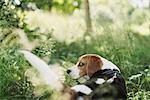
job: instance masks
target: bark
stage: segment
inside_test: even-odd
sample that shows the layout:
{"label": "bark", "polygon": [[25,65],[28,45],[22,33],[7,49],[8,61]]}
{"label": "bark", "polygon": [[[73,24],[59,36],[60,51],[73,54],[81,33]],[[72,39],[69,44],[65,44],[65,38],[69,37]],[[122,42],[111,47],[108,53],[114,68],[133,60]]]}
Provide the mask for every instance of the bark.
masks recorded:
{"label": "bark", "polygon": [[84,0],[85,10],[85,15],[86,29],[87,34],[88,33],[92,31],[92,22],[91,18],[90,9],[89,0]]}

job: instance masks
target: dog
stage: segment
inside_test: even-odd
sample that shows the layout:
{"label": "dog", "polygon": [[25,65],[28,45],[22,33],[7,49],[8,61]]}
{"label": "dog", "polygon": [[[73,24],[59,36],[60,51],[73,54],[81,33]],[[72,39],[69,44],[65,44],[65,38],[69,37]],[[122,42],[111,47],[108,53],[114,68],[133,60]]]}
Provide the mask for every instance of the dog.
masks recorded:
{"label": "dog", "polygon": [[81,56],[75,66],[72,67],[67,70],[67,72],[71,77],[75,79],[84,78],[87,80],[84,84],[81,84],[71,87],[72,90],[76,91],[77,95],[78,93],[78,98],[82,98],[82,100],[88,97],[89,100],[98,100],[107,99],[116,100],[121,99],[126,100],[127,98],[127,93],[125,83],[125,81],[119,69],[116,65],[104,58],[96,54],[86,54],[82,56]]}
{"label": "dog", "polygon": [[[49,65],[48,65],[41,59],[29,51],[23,50],[18,51],[21,52],[27,60],[33,67],[37,69],[43,78],[46,84],[48,84],[53,89],[59,92],[60,92],[61,96],[66,98],[60,100],[98,100],[103,98],[106,100],[106,97],[110,96],[112,100],[112,97],[114,100],[121,99],[126,99],[127,95],[125,84],[125,82],[122,76],[121,75],[119,68],[111,62],[100,56],[95,54],[87,54],[80,57],[76,65],[75,66],[68,69],[67,72],[73,79],[78,79],[82,77],[86,79],[86,81],[85,83],[76,85],[72,87],[67,86],[62,82],[60,81],[59,77],[56,72],[52,70]],[[107,93],[101,93],[101,91],[105,91]],[[103,88],[103,87],[109,87],[104,89]],[[108,93],[107,91],[111,92],[112,93]]]}

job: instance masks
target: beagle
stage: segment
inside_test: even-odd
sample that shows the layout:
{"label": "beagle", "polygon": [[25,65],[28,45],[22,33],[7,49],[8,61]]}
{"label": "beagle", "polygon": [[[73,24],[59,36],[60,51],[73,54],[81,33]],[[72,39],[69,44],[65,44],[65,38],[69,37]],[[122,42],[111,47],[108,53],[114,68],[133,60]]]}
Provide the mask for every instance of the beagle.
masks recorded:
{"label": "beagle", "polygon": [[80,99],[85,97],[86,95],[91,100],[107,99],[110,98],[115,100],[118,99],[126,99],[127,97],[127,93],[126,89],[125,82],[124,78],[123,78],[119,69],[116,65],[104,58],[98,55],[94,54],[86,54],[82,56],[81,56],[75,66],[72,67],[67,70],[67,73],[74,79],[85,78],[87,81],[83,84],[76,85],[70,88],[73,90],[77,92]]}
{"label": "beagle", "polygon": [[[97,100],[105,98],[104,99],[106,100],[106,97],[113,97],[115,100],[119,98],[124,99],[126,99],[127,95],[125,84],[125,82],[122,76],[121,75],[119,68],[111,62],[102,57],[98,55],[92,54],[87,54],[80,57],[79,60],[75,66],[67,70],[67,73],[75,79],[80,79],[78,78],[84,77],[87,81],[83,84],[79,84],[72,87],[67,86],[63,84],[64,83],[60,81],[59,77],[49,65],[48,65],[41,59],[29,51],[23,50],[18,51],[21,52],[30,64],[35,68],[36,68],[43,78],[46,84],[47,84],[53,88],[51,89],[53,89],[59,92],[62,97],[65,97],[65,99],[61,99],[63,100]],[[66,97],[67,97],[69,98],[67,99]]]}

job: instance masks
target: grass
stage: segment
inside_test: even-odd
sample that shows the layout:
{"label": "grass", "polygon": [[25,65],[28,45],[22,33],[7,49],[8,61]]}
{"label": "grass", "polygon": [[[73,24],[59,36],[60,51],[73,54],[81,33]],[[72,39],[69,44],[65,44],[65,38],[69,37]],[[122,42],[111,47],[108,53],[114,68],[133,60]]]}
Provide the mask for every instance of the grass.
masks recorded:
{"label": "grass", "polygon": [[[68,44],[64,42],[60,42],[56,40],[52,40],[48,38],[45,42],[40,42],[42,43],[33,49],[34,53],[43,58],[46,57],[50,59],[49,63],[58,63],[65,68],[67,68],[75,63],[80,55],[88,53],[95,53],[100,55],[106,58],[114,63],[120,68],[122,73],[125,78],[127,86],[128,94],[128,99],[131,100],[148,100],[150,97],[150,84],[149,86],[150,78],[150,61],[149,63],[150,58],[149,45],[150,43],[149,36],[143,36],[133,32],[133,31],[129,29],[127,30],[122,31],[122,34],[119,32],[114,33],[114,31],[96,36],[95,38],[94,36],[86,37],[80,38],[74,42]],[[48,90],[40,90],[46,92],[41,92],[41,94],[35,95],[34,91],[36,87],[32,86],[32,84],[27,80],[25,75],[24,74],[25,72],[29,67],[30,66],[25,60],[18,52],[18,49],[22,48],[20,46],[8,45],[10,46],[5,46],[0,49],[0,64],[1,70],[0,68],[1,77],[0,86],[1,90],[0,97],[4,97],[1,99],[18,98],[25,99],[46,98],[52,97],[57,95],[58,94]],[[66,79],[65,84],[69,85],[73,85],[77,83],[75,81],[71,79],[66,75]]]}
{"label": "grass", "polygon": [[[20,16],[27,14],[26,17],[27,18],[25,26],[22,26],[20,30],[17,34],[14,34],[13,29],[6,29],[0,28],[0,89],[0,99],[3,100],[28,100],[45,99],[58,97],[58,94],[53,91],[49,89],[45,85],[41,86],[35,86],[29,81],[25,75],[25,72],[31,67],[17,50],[23,49],[27,47],[29,48],[33,47],[32,52],[40,57],[50,64],[59,63],[63,68],[67,68],[71,66],[77,62],[77,58],[82,55],[88,53],[95,53],[100,55],[106,58],[116,64],[120,68],[122,73],[125,78],[128,92],[128,100],[150,100],[150,47],[149,22],[148,24],[150,13],[149,15],[149,10],[146,9],[142,10],[133,8],[123,3],[120,7],[115,5],[119,3],[109,1],[110,5],[100,5],[101,8],[93,11],[97,12],[96,18],[92,15],[93,20],[93,24],[94,32],[91,33],[90,36],[85,34],[84,31],[85,27],[83,18],[81,17],[83,12],[82,10],[75,15],[65,16],[60,16],[56,14],[50,14],[44,11],[27,12],[23,13],[23,15],[20,11]],[[72,86],[77,82],[73,80],[66,74],[65,75],[65,84]],[[21,33],[23,38],[18,37]],[[35,92],[36,89],[39,90],[37,94]],[[112,7],[115,10],[112,13]],[[41,19],[46,19],[44,20],[41,23]],[[27,43],[23,42],[27,39]],[[30,45],[34,43],[34,46]],[[93,6],[90,7],[93,9]],[[22,42],[20,43],[21,38]]]}

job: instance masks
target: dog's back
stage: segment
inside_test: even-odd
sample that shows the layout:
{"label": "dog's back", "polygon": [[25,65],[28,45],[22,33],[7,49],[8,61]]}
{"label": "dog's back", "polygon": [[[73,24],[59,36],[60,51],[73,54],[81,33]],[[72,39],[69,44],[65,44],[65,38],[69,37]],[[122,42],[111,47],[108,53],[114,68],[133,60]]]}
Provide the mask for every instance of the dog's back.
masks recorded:
{"label": "dog's back", "polygon": [[[92,91],[93,92],[89,95],[88,96],[90,100],[103,100],[101,99],[108,100],[106,99],[113,100],[119,100],[117,99],[125,100],[127,97],[127,93],[125,83],[125,81],[123,77],[120,73],[120,72],[116,70],[106,69],[105,70],[101,70],[97,72],[94,74],[93,75],[84,85],[85,85],[91,89]],[[100,79],[104,79],[106,81],[101,83],[95,82]],[[112,76],[113,78],[115,73],[116,75],[112,82],[107,80],[111,80]],[[83,96],[86,94],[80,93],[79,92],[79,96]]]}

